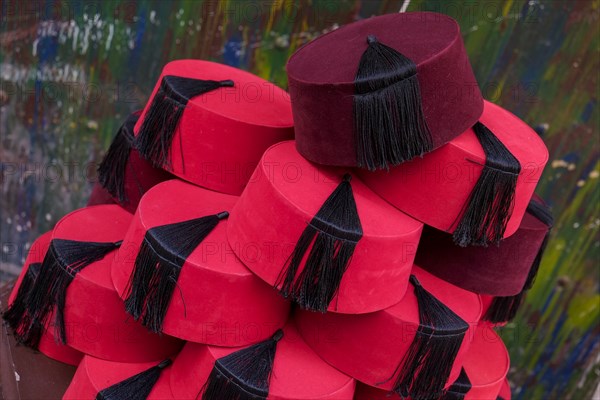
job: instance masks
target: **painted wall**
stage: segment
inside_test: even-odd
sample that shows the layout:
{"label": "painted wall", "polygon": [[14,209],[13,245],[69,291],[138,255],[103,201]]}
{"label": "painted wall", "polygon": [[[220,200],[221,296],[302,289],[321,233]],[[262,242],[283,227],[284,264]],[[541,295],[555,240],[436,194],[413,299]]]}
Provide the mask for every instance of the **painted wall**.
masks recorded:
{"label": "painted wall", "polygon": [[408,1],[338,1],[334,0],[270,1],[31,1],[5,0],[1,2],[0,58],[0,156],[2,163],[0,219],[2,279],[17,274],[28,245],[66,213],[85,204],[98,162],[125,115],[143,105],[163,64],[177,58],[206,58],[246,69],[286,87],[285,61],[295,49],[318,35],[356,19],[402,10],[431,10],[446,13],[458,19],[476,74],[485,96],[517,114],[540,132],[550,149],[551,158],[537,192],[555,208],[556,228],[539,276],[520,318],[501,332],[512,355],[511,379],[517,399],[590,399],[600,381],[599,274],[599,142],[598,86],[599,56],[599,1],[520,0]]}

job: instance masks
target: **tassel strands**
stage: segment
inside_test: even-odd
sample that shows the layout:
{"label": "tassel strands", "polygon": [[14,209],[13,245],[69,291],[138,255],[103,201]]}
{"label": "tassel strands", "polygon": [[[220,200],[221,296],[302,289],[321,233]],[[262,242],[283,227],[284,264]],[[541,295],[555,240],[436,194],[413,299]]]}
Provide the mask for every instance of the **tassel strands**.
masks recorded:
{"label": "tassel strands", "polygon": [[127,312],[153,332],[158,333],[162,332],[162,325],[182,267],[188,257],[201,242],[205,239],[221,220],[226,219],[230,214],[225,211],[218,214],[152,228],[147,231],[135,261],[134,270],[126,289],[125,307]]}
{"label": "tassel strands", "polygon": [[[350,182],[352,177],[347,173],[343,180],[327,199],[301,235],[294,249],[281,272],[275,285],[284,297],[293,299],[302,309],[325,312],[331,302],[337,294],[343,275],[348,266],[357,244],[363,234],[362,228]],[[303,270],[299,273],[300,264],[308,252]]]}
{"label": "tassel strands", "polygon": [[473,128],[486,156],[486,160],[479,178],[469,197],[464,213],[453,235],[454,242],[458,245],[464,247],[471,245],[486,246],[490,244],[498,244],[503,238],[507,224],[512,214],[517,180],[521,170],[521,166],[518,160],[494,134],[481,122],[477,122]]}
{"label": "tassel strands", "polygon": [[371,35],[367,38],[368,46],[361,58],[355,80],[355,94],[353,103],[355,126],[355,135],[358,166],[369,170],[386,169],[433,150],[433,142],[422,108],[420,88],[417,76],[417,67],[411,60],[395,50],[379,42],[375,36]]}
{"label": "tassel strands", "polygon": [[411,274],[410,281],[414,287],[418,303],[420,323],[414,339],[399,366],[399,374],[393,388],[394,392],[404,398],[409,397],[414,400],[429,399],[437,399],[444,394],[444,387],[450,375],[455,360],[469,326],[466,322],[430,293],[424,289],[416,277]]}
{"label": "tassel strands", "polygon": [[448,390],[439,400],[464,400],[467,394],[472,389],[472,385],[468,377],[464,368],[462,368],[459,376],[457,379]]}
{"label": "tassel strands", "polygon": [[16,295],[12,303],[9,307],[3,314],[3,318],[11,327],[15,328],[19,326],[19,324],[26,326],[31,322],[27,314],[27,300],[30,292],[33,287],[39,273],[41,267],[41,263],[31,263],[28,267],[26,272],[22,280]]}
{"label": "tassel strands", "polygon": [[270,339],[230,354],[217,360],[207,381],[201,391],[203,400],[267,400],[277,344],[283,337],[283,330],[278,330]]}
{"label": "tassel strands", "polygon": [[135,139],[135,145],[142,156],[156,167],[171,169],[170,151],[177,128],[188,101],[192,98],[212,91],[222,87],[233,87],[234,83],[230,80],[218,81],[204,80],[168,75],[162,78],[159,88],[146,112],[142,125]]}
{"label": "tassel strands", "polygon": [[120,246],[121,242],[84,242],[61,239],[53,239],[42,263],[39,274],[27,298],[27,316],[14,326],[16,340],[32,348],[37,348],[52,311],[55,310],[55,339],[62,344],[66,344],[67,340],[64,319],[64,308],[68,286],[79,272],[89,265],[104,258],[107,254]]}
{"label": "tassel strands", "polygon": [[166,359],[159,364],[150,368],[127,379],[102,390],[96,395],[96,400],[146,400],[151,392],[154,386],[158,380],[162,371],[173,363],[170,359]]}

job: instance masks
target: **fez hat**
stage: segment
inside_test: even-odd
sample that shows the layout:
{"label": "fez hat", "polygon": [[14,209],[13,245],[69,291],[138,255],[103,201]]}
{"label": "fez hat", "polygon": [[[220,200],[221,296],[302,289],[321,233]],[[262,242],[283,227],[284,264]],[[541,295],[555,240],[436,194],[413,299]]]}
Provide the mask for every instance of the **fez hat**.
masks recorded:
{"label": "fez hat", "polygon": [[211,346],[189,342],[184,347],[174,361],[170,377],[173,396],[178,399],[218,400],[236,398],[271,399],[275,400],[324,399],[349,400],[353,398],[355,381],[325,362],[309,348],[299,335],[293,323],[288,323],[284,328],[276,331],[270,339],[249,346],[232,348]]}
{"label": "fez hat", "polygon": [[167,170],[181,179],[206,188],[228,194],[240,195],[262,153],[271,145],[280,141],[293,138],[293,123],[289,95],[283,90],[271,83],[250,73],[225,65],[199,60],[176,60],[165,65],[150,98],[134,128],[134,144],[142,157],[150,161],[153,165]]}
{"label": "fez hat", "polygon": [[[119,129],[98,168],[98,183],[115,203],[119,204],[133,214],[143,194],[155,185],[165,180],[172,179],[173,175],[162,169],[154,167],[150,162],[142,158],[134,145],[134,138],[133,129],[141,113],[141,109],[129,115]],[[94,187],[90,201],[87,205],[103,204],[110,203],[106,196],[102,196],[102,191],[98,188]]]}
{"label": "fez hat", "polygon": [[[467,400],[496,399],[505,381],[510,363],[508,352],[501,338],[489,327],[482,326],[478,327],[463,365],[459,376],[440,399],[445,400]],[[354,400],[400,400],[399,396],[374,387],[358,383]]]}
{"label": "fez hat", "polygon": [[371,170],[388,168],[429,152],[449,142],[473,125],[482,114],[483,100],[466,53],[457,22],[451,18],[437,13],[417,12],[391,14],[365,19],[345,26],[319,37],[296,51],[288,61],[287,69],[298,151],[309,160],[321,164],[341,166],[356,166]]}
{"label": "fez hat", "polygon": [[134,362],[154,361],[172,354],[181,347],[180,340],[166,336],[161,337],[149,332],[124,312],[122,302],[113,286],[110,274],[112,261],[131,221],[131,214],[116,205],[102,205],[77,210],[62,218],[54,228],[49,248],[42,262],[39,274],[27,298],[27,318],[22,319],[16,331],[17,339],[30,347],[37,348],[45,329],[52,333],[57,343],[66,344],[82,352],[96,357],[115,361]]}
{"label": "fez hat", "polygon": [[299,332],[308,345],[326,361],[341,371],[366,384],[388,391],[394,391],[403,397],[420,398],[436,398],[442,395],[445,387],[449,387],[458,377],[481,313],[481,303],[478,295],[452,285],[415,266],[411,278],[411,288],[399,303],[384,310],[368,314],[354,315],[335,313],[325,314],[299,311],[295,317]]}
{"label": "fez hat", "polygon": [[150,330],[188,340],[225,346],[239,346],[270,337],[274,326],[280,326],[287,320],[290,304],[243,265],[231,249],[226,239],[227,214],[234,206],[239,197],[207,190],[179,180],[172,180],[157,185],[143,197],[122,245],[112,264],[112,280],[125,305],[127,312]]}
{"label": "fez hat", "polygon": [[63,400],[77,400],[86,399],[109,400],[126,399],[130,400],[145,399],[151,400],[156,399],[174,399],[170,391],[169,378],[171,359],[166,359],[159,362],[131,363],[125,363],[103,360],[86,355],[79,365],[68,388],[63,396]]}
{"label": "fez hat", "polygon": [[[23,267],[10,295],[8,301],[8,310],[2,315],[10,326],[17,327],[27,312],[27,298],[39,274],[43,259],[49,247],[52,236],[52,231],[43,234],[36,239],[30,248]],[[64,363],[72,365],[78,365],[82,358],[83,354],[69,346],[60,344],[55,341],[53,335],[49,332],[45,332],[40,339],[37,348],[43,354],[51,358]]]}
{"label": "fez hat", "polygon": [[279,290],[282,295],[293,300],[303,308],[323,312],[328,310],[343,313],[364,313],[380,310],[398,302],[404,295],[422,227],[421,223],[396,210],[372,192],[358,179],[353,178],[345,169],[318,167],[305,159],[298,153],[292,140],[272,146],[265,152],[252,178],[232,211],[228,225],[227,237],[233,250],[247,267],[262,279]]}
{"label": "fez hat", "polygon": [[357,171],[364,182],[375,192],[399,209],[427,225],[453,234],[454,241],[461,246],[498,244],[502,238],[513,235],[519,226],[548,159],[548,151],[538,134],[518,118],[503,108],[486,101],[483,114],[479,122],[446,145],[422,158],[410,161],[388,171],[371,172],[362,170]]}

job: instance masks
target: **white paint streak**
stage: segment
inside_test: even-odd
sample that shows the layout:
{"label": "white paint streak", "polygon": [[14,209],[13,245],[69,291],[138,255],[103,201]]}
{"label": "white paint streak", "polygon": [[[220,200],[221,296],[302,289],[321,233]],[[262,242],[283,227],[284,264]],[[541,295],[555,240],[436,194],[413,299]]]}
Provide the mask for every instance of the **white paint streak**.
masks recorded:
{"label": "white paint streak", "polygon": [[404,1],[399,12],[402,13],[406,12],[410,4],[411,0],[404,0]]}

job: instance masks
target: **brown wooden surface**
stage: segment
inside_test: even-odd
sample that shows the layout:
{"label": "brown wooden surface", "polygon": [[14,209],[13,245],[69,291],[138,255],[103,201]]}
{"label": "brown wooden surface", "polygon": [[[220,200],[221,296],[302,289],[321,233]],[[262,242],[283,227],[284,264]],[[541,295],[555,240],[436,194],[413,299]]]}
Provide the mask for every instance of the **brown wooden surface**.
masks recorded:
{"label": "brown wooden surface", "polygon": [[[38,400],[61,399],[71,380],[76,368],[51,359],[40,353],[16,344],[10,328],[2,320],[0,335],[0,399],[7,400]],[[0,287],[0,310],[5,310],[8,297],[12,288],[12,283]]]}

